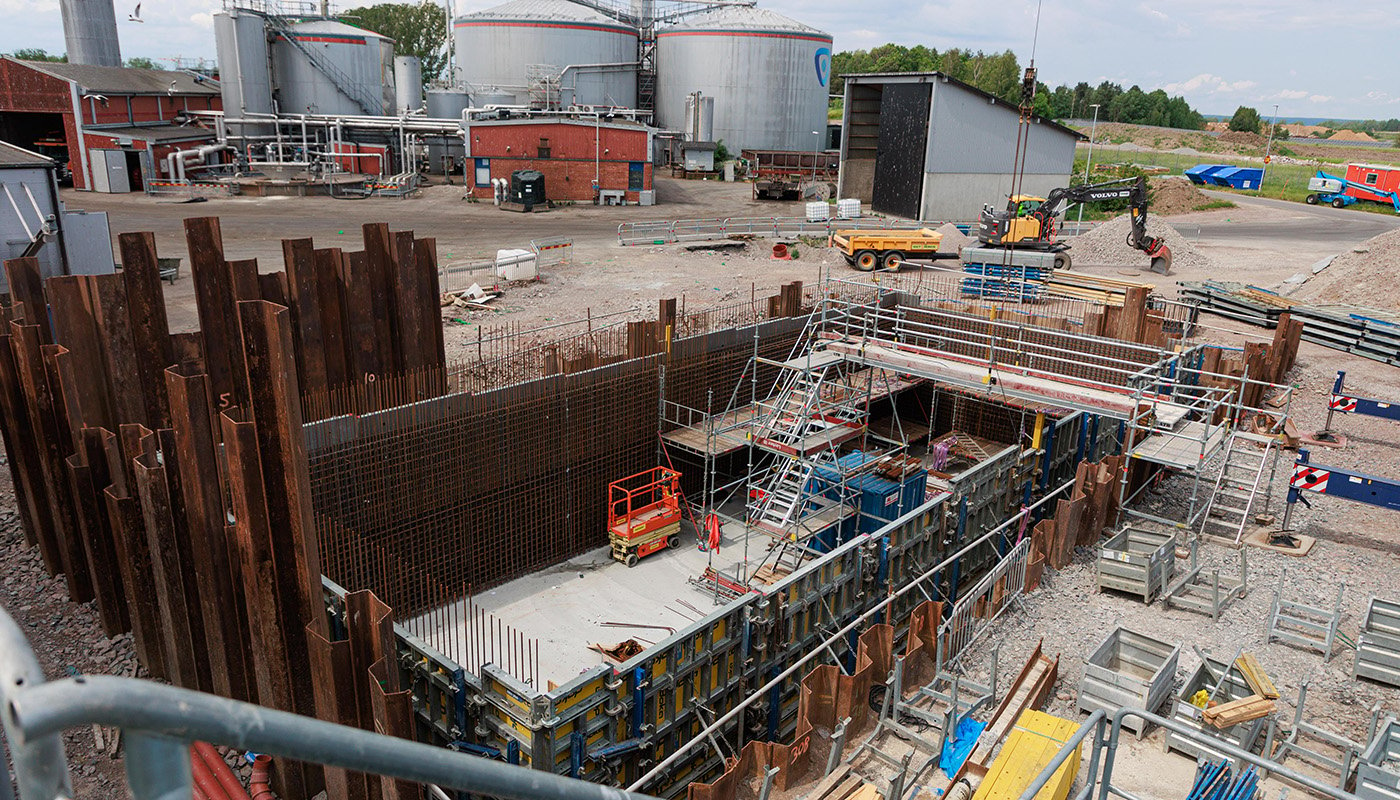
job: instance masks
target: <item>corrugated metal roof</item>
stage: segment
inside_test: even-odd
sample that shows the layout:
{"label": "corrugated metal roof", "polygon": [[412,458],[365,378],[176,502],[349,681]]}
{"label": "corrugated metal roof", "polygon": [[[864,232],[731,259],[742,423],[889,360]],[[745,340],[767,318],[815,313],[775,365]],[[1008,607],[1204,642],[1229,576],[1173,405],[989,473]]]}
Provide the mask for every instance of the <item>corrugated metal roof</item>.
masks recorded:
{"label": "corrugated metal roof", "polygon": [[617,20],[587,7],[565,0],[512,0],[488,9],[459,16],[457,20],[474,21],[489,19],[557,21],[597,23],[615,25],[623,25]]}
{"label": "corrugated metal roof", "polygon": [[13,167],[48,167],[54,165],[54,160],[40,154],[32,152],[6,142],[0,141],[0,168]]}
{"label": "corrugated metal roof", "polygon": [[360,28],[334,20],[321,19],[319,20],[309,20],[296,23],[290,26],[293,31],[302,34],[319,34],[353,36],[386,39],[390,38],[371,30]]}
{"label": "corrugated metal roof", "polygon": [[717,8],[688,17],[672,25],[666,26],[665,30],[710,29],[776,31],[814,35],[831,36],[825,32],[764,8],[739,6]]}
{"label": "corrugated metal roof", "polygon": [[134,139],[156,142],[199,140],[215,138],[215,131],[193,126],[165,125],[157,126],[139,126],[85,127],[84,131],[91,134]]}
{"label": "corrugated metal roof", "polygon": [[87,92],[122,94],[156,94],[219,95],[218,83],[213,81],[197,81],[193,75],[183,72],[47,62],[26,61],[11,59],[35,70],[63,80],[71,81]]}

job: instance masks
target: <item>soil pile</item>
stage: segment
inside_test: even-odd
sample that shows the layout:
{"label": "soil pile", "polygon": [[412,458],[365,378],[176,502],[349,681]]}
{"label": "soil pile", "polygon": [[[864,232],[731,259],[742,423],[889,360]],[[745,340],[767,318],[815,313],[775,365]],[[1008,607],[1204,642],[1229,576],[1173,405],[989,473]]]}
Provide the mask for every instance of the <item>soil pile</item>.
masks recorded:
{"label": "soil pile", "polygon": [[942,253],[959,253],[962,247],[975,243],[972,238],[965,235],[952,223],[946,223],[935,230],[943,236],[937,252]]}
{"label": "soil pile", "polygon": [[1150,212],[1162,215],[1175,215],[1189,213],[1210,202],[1209,198],[1185,178],[1175,177],[1153,179],[1148,185],[1151,197]]}
{"label": "soil pile", "polygon": [[1348,130],[1339,130],[1327,139],[1328,141],[1365,142],[1376,142],[1377,140],[1365,132],[1359,132]]}
{"label": "soil pile", "polygon": [[1336,257],[1326,269],[1306,282],[1294,296],[1298,298],[1335,303],[1350,303],[1388,309],[1400,309],[1400,281],[1396,280],[1400,272],[1400,228],[1377,236]]}
{"label": "soil pile", "polygon": [[1250,147],[1264,148],[1268,142],[1268,138],[1257,133],[1242,131],[1226,131],[1217,138],[1222,142]]}
{"label": "soil pile", "polygon": [[[1126,241],[1131,229],[1130,217],[1125,214],[1096,227],[1087,233],[1067,240],[1071,247],[1070,254],[1076,267],[1083,265],[1122,266],[1148,268],[1149,260],[1146,254],[1129,246]],[[1171,226],[1156,216],[1150,216],[1147,225],[1148,235],[1163,238],[1173,254],[1173,271],[1215,270],[1215,264],[1209,257],[1202,253]]]}

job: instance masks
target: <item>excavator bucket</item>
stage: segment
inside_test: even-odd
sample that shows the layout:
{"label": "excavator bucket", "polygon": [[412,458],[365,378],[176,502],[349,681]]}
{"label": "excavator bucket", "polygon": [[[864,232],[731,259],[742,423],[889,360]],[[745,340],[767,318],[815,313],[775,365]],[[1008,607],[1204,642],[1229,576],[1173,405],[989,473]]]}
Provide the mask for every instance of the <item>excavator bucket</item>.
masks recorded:
{"label": "excavator bucket", "polygon": [[1150,254],[1150,272],[1166,275],[1170,274],[1173,259],[1171,249],[1163,244],[1159,249]]}

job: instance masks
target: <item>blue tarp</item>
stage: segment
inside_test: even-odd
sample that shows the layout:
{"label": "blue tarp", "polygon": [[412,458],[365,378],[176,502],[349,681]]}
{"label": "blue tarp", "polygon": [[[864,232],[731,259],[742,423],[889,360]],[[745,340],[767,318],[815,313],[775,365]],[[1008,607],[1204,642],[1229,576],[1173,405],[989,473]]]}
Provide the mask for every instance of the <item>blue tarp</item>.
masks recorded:
{"label": "blue tarp", "polygon": [[987,723],[977,721],[965,715],[957,724],[953,736],[946,740],[939,762],[939,768],[949,777],[955,775],[975,746]]}

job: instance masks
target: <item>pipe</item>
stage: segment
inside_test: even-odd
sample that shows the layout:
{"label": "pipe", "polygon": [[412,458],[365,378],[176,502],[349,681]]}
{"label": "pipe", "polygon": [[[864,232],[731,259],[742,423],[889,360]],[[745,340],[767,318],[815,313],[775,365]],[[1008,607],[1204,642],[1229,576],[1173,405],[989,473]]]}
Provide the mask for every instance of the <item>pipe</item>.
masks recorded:
{"label": "pipe", "polygon": [[273,794],[269,786],[271,765],[272,759],[270,755],[260,754],[254,758],[250,787],[251,800],[272,800]]}
{"label": "pipe", "polygon": [[196,746],[192,744],[190,748],[190,757],[194,794],[196,798],[202,796],[210,800],[233,800],[211,770]]}
{"label": "pipe", "polygon": [[217,781],[224,796],[231,800],[248,800],[248,796],[241,783],[231,770],[213,745],[202,741],[195,741],[192,746],[194,751],[207,768],[209,772]]}

